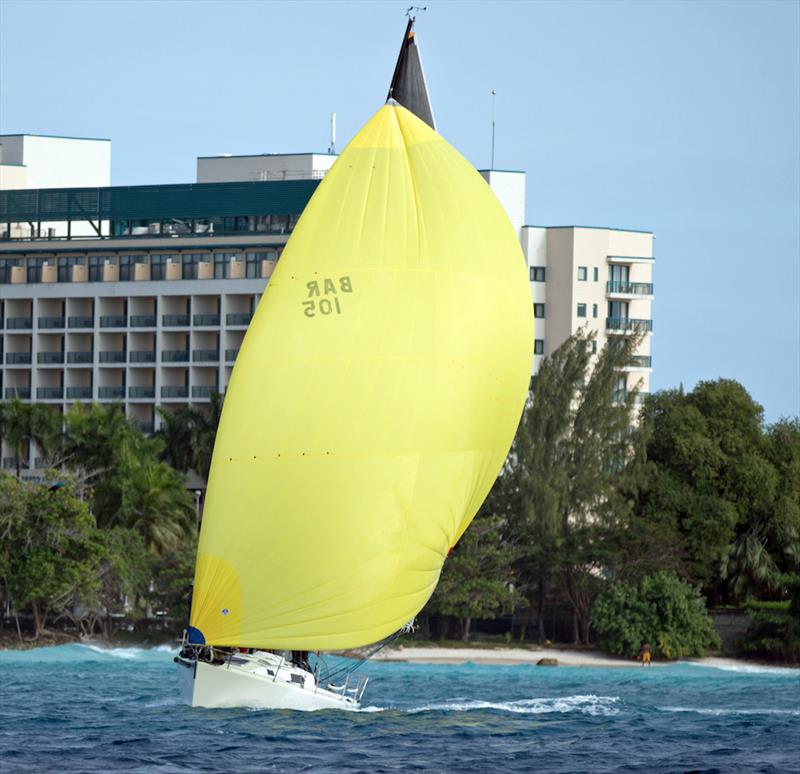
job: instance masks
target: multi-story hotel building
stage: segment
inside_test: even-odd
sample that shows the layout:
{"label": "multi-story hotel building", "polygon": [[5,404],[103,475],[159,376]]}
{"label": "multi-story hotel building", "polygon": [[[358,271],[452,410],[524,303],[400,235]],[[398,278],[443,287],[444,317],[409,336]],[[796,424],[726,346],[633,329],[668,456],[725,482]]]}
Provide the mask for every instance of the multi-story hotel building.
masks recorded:
{"label": "multi-story hotel building", "polygon": [[[335,156],[328,154],[229,156],[198,158],[197,184],[108,187],[108,141],[0,135],[0,396],[47,403],[60,413],[76,402],[119,402],[138,427],[150,433],[159,426],[157,407],[207,404],[211,392],[224,392],[248,323],[295,223]],[[620,390],[637,383],[645,393],[649,387],[652,284],[652,237],[650,233],[580,227],[549,228],[525,225],[525,173],[493,171],[482,172],[504,205],[519,235],[529,268],[536,324],[536,347],[533,368],[582,324],[596,330],[598,348],[607,337],[645,331],[633,373],[620,374]],[[22,464],[30,476],[42,465],[33,447]],[[15,467],[13,452],[4,442],[0,455],[5,468]]]}

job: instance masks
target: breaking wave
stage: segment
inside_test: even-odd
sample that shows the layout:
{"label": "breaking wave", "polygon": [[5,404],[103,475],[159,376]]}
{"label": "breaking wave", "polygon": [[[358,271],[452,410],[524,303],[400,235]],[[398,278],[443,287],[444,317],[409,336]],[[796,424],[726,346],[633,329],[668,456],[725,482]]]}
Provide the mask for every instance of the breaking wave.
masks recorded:
{"label": "breaking wave", "polygon": [[771,715],[800,716],[800,710],[769,708],[734,709],[730,708],[698,708],[674,706],[657,707],[658,711],[678,713],[692,713],[704,715],[721,716],[726,716]]}
{"label": "breaking wave", "polygon": [[475,700],[457,700],[431,703],[406,710],[410,714],[441,711],[466,712],[480,710],[489,710],[519,714],[543,714],[576,712],[589,715],[615,715],[619,713],[619,697],[600,696],[589,694],[560,697],[527,699],[507,702],[495,702]]}

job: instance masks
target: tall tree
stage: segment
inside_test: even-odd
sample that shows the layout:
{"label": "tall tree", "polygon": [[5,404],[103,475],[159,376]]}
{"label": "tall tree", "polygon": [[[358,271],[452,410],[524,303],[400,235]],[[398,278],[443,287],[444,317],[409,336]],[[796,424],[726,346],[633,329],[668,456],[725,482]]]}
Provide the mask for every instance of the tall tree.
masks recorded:
{"label": "tall tree", "polygon": [[17,607],[30,606],[34,620],[34,639],[44,632],[48,612],[61,610],[76,597],[89,597],[97,583],[97,572],[100,555],[93,537],[94,522],[86,503],[76,498],[74,484],[67,478],[60,488],[15,480],[0,474],[0,530],[3,534],[3,563],[7,593]]}
{"label": "tall tree", "polygon": [[497,515],[478,515],[461,538],[446,561],[439,583],[427,607],[429,613],[456,617],[460,623],[462,640],[468,641],[473,619],[493,619],[504,613],[510,613],[522,598],[514,586],[516,578],[514,570],[515,549],[503,538],[504,519]]}
{"label": "tall tree", "polygon": [[782,422],[766,433],[763,426],[763,410],[736,381],[722,379],[700,383],[688,394],[676,390],[656,394],[647,402],[642,419],[649,429],[647,447],[647,481],[639,493],[637,507],[642,519],[661,523],[664,534],[677,536],[682,546],[684,573],[694,582],[700,584],[712,603],[735,602],[780,593],[782,573],[797,567],[795,556],[800,556],[800,504],[798,500],[800,457],[797,422]]}
{"label": "tall tree", "polygon": [[35,441],[46,457],[48,456],[61,430],[61,417],[44,404],[34,403],[23,403],[18,397],[0,404],[0,438],[4,439],[14,451],[17,479],[21,477],[22,460],[28,441]]}
{"label": "tall tree", "polygon": [[615,392],[620,370],[629,363],[638,339],[610,340],[593,363],[590,353],[592,337],[581,329],[543,362],[533,384],[532,396],[525,411],[512,462],[519,485],[521,506],[516,527],[524,548],[521,563],[530,582],[535,586],[540,633],[544,637],[543,607],[548,585],[554,577],[559,577],[573,613],[573,640],[588,642],[592,603],[600,587],[601,573],[612,560],[609,543],[602,540],[604,533],[630,512],[629,502],[621,495],[621,483],[636,459],[635,434],[631,430],[636,389],[621,397]]}

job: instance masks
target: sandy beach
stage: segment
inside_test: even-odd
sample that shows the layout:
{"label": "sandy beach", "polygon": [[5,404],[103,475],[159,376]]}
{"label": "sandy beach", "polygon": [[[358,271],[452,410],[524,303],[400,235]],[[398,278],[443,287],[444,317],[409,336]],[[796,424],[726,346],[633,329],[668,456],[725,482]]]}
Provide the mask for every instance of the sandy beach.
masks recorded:
{"label": "sandy beach", "polygon": [[[543,659],[555,660],[559,666],[583,667],[629,667],[639,665],[636,660],[612,656],[599,651],[562,649],[552,647],[534,648],[480,648],[410,647],[399,646],[385,649],[372,657],[376,661],[388,661],[427,664],[462,664],[466,663],[507,665],[526,664],[536,664]],[[727,667],[741,667],[752,666],[753,662],[730,658],[716,657],[708,657],[703,659],[685,659],[710,666]],[[673,662],[653,660],[653,666],[663,666]]]}

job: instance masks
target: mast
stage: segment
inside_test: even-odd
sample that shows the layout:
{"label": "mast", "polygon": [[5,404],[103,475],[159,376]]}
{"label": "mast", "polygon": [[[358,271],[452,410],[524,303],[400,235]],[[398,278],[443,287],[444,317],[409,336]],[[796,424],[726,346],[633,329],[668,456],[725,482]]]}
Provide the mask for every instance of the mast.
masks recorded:
{"label": "mast", "polygon": [[392,99],[413,113],[436,131],[436,128],[425,79],[420,55],[413,30],[415,19],[410,15],[390,86],[387,96],[387,101]]}

